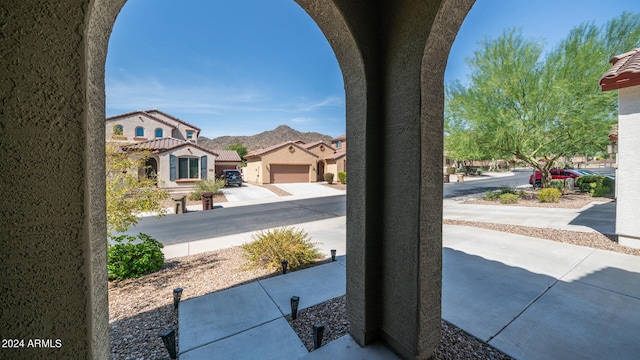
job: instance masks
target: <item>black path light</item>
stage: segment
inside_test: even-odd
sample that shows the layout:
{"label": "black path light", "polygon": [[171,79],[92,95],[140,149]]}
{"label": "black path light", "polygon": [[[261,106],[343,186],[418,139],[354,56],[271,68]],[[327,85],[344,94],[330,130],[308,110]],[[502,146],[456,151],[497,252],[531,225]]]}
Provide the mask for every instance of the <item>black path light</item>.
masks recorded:
{"label": "black path light", "polygon": [[178,305],[180,301],[182,292],[184,290],[181,288],[177,288],[173,290],[174,309],[178,309]]}
{"label": "black path light", "polygon": [[297,319],[297,314],[299,302],[299,297],[297,296],[292,296],[290,300],[291,306],[291,315],[293,320]]}
{"label": "black path light", "polygon": [[286,260],[282,260],[282,273],[285,274],[287,273],[288,267],[288,261]]}
{"label": "black path light", "polygon": [[332,249],[330,250],[331,252],[331,257],[332,261],[336,261],[336,249]]}
{"label": "black path light", "polygon": [[176,359],[177,355],[176,350],[175,331],[172,329],[168,329],[160,335],[165,346],[168,352],[171,359]]}
{"label": "black path light", "polygon": [[313,334],[314,350],[319,348],[320,347],[321,347],[324,329],[324,325],[320,324],[317,324],[313,325]]}

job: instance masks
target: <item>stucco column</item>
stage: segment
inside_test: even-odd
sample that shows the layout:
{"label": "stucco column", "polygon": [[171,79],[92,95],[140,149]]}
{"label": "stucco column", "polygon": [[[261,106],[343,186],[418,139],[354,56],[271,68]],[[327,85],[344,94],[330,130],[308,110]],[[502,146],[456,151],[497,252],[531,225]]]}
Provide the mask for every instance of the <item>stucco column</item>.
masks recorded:
{"label": "stucco column", "polygon": [[[0,350],[0,357],[10,359],[48,359],[86,358],[107,359],[109,354],[108,327],[104,169],[104,57],[110,29],[108,17],[103,14],[94,18],[88,16],[104,1],[90,2],[82,0],[52,1],[25,0],[21,1],[3,1],[0,7],[2,22],[0,41],[0,96],[2,100],[0,125],[0,181],[3,190],[0,217],[1,260],[0,295],[1,334],[3,339],[24,340],[22,347]],[[99,22],[98,40],[91,42],[88,35],[96,26]]]}
{"label": "stucco column", "polygon": [[347,312],[351,325],[351,334],[362,346],[377,341],[383,341],[404,358],[429,358],[439,339],[441,311],[441,250],[442,189],[441,170],[443,122],[443,75],[449,50],[462,21],[473,3],[469,0],[422,1],[410,0],[373,2],[369,1],[335,0],[336,13],[322,1],[299,1],[315,19],[319,14],[339,16],[343,22],[319,23],[334,48],[345,77],[349,171],[349,188],[347,199]]}
{"label": "stucco column", "polygon": [[640,146],[636,139],[640,139],[640,93],[640,86],[618,89],[619,103],[618,136],[618,151],[617,158],[619,171],[616,178],[616,190],[620,195],[616,200],[616,231],[619,243],[623,245],[635,248],[640,248],[640,224],[637,220],[638,214],[638,204],[640,200],[640,169],[637,164],[640,156]]}

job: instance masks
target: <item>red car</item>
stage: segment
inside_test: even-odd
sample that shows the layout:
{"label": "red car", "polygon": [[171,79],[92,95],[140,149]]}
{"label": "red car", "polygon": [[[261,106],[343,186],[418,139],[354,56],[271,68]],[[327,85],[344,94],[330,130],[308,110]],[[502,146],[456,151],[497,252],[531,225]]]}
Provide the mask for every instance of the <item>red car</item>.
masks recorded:
{"label": "red car", "polygon": [[[580,174],[576,172],[569,169],[551,169],[550,172],[553,180],[558,179],[563,179],[571,178],[575,179],[581,176]],[[534,188],[541,188],[541,171],[537,171],[531,175],[529,180],[529,184],[533,185]]]}

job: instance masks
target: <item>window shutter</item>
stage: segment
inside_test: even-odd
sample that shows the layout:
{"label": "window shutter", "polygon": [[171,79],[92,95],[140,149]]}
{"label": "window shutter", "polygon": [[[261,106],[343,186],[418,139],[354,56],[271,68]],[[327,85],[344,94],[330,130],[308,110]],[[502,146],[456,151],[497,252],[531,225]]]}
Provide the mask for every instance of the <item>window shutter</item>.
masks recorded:
{"label": "window shutter", "polygon": [[170,181],[175,181],[176,179],[176,166],[177,160],[176,156],[172,155],[171,154],[169,158],[170,162]]}
{"label": "window shutter", "polygon": [[201,157],[201,171],[200,176],[201,180],[206,180],[207,178],[207,157],[206,155]]}

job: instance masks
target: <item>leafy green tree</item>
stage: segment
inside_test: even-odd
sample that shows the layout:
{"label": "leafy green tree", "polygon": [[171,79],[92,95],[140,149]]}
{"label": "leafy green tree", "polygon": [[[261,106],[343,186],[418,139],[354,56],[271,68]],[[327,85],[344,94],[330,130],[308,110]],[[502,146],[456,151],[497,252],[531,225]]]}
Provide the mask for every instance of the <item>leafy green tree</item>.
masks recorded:
{"label": "leafy green tree", "polygon": [[246,155],[248,151],[246,147],[241,142],[237,142],[235,143],[230,145],[225,148],[227,150],[235,150],[244,162],[245,160],[245,155]]}
{"label": "leafy green tree", "polygon": [[106,149],[106,200],[107,228],[109,236],[114,232],[123,232],[133,225],[137,224],[138,220],[137,215],[142,212],[154,212],[161,216],[167,212],[163,206],[163,202],[168,196],[167,191],[156,188],[156,178],[139,175],[139,170],[144,168],[145,162],[150,154],[142,152],[130,154],[122,153],[117,145],[108,142]]}
{"label": "leafy green tree", "polygon": [[598,152],[606,148],[609,128],[617,119],[617,100],[614,93],[602,93],[598,87],[598,79],[609,67],[608,59],[612,56],[635,48],[640,41],[640,15],[624,13],[600,28],[592,24],[583,24],[573,29],[565,39],[545,56],[542,42],[523,38],[520,30],[507,30],[495,40],[485,39],[468,63],[472,71],[467,85],[457,81],[447,86],[445,126],[445,149],[456,157],[474,157],[477,161],[492,158],[517,159],[542,172],[543,187],[548,187],[551,178],[549,172],[559,157]]}

